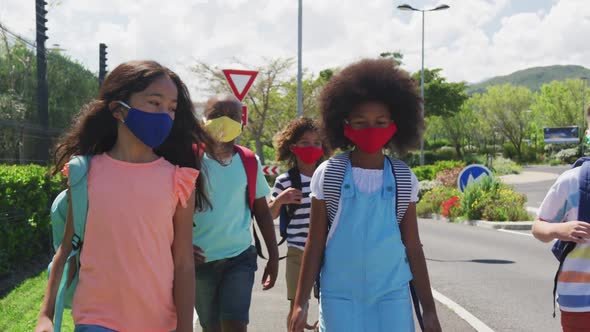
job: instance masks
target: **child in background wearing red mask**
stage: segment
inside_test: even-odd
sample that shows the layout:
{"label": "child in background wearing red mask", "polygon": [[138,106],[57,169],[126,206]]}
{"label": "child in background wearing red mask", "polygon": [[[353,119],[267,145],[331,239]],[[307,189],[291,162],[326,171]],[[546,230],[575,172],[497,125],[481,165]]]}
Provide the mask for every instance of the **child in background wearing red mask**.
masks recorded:
{"label": "child in background wearing red mask", "polygon": [[425,259],[418,232],[416,209],[418,197],[418,180],[404,162],[385,156],[384,150],[403,152],[419,144],[423,126],[421,102],[415,82],[390,59],[360,61],[345,68],[331,79],[324,88],[320,97],[320,108],[323,130],[330,148],[346,151],[322,163],[316,170],[311,181],[311,213],[309,235],[304,252],[300,276],[289,331],[301,332],[306,325],[309,294],[319,273],[320,299],[320,331],[404,331],[414,331],[410,281],[415,288],[417,297],[423,308],[424,331],[441,331],[431,291]]}
{"label": "child in background wearing red mask", "polygon": [[[274,219],[279,217],[288,219],[288,224],[285,228],[283,234],[286,239],[288,249],[286,259],[286,269],[287,297],[290,302],[290,309],[287,321],[289,323],[298,282],[302,256],[308,233],[311,202],[310,193],[310,184],[311,178],[319,163],[324,153],[319,132],[319,126],[315,121],[308,118],[299,118],[294,120],[281,132],[277,135],[275,143],[277,154],[276,161],[285,163],[290,168],[289,172],[283,173],[276,178],[272,193],[272,201],[268,204]],[[290,177],[298,177],[295,181]]]}

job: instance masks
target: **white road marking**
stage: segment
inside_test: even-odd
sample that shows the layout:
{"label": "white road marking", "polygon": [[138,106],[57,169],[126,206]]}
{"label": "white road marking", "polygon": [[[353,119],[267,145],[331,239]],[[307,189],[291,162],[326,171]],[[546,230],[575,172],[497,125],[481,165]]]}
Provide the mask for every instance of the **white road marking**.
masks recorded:
{"label": "white road marking", "polygon": [[439,302],[443,304],[453,311],[470,325],[478,332],[494,332],[494,330],[492,329],[472,314],[458,304],[453,301],[439,292],[432,288],[433,297]]}

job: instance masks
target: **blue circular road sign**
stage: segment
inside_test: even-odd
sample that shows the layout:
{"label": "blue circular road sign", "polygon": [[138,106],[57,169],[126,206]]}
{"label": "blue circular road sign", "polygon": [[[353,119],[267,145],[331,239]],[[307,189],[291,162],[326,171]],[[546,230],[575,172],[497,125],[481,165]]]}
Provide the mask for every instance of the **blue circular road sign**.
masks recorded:
{"label": "blue circular road sign", "polygon": [[473,182],[479,181],[485,176],[492,177],[492,173],[489,169],[482,165],[474,164],[475,165],[470,165],[464,168],[459,175],[458,180],[458,187],[461,192],[463,192],[467,186]]}

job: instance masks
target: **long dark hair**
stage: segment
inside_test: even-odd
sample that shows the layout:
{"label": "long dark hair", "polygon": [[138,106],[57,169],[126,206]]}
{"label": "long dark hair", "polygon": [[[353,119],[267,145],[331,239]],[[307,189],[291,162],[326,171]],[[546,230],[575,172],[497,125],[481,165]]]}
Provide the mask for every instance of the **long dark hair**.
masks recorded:
{"label": "long dark hair", "polygon": [[[189,167],[201,170],[201,157],[196,157],[192,148],[193,144],[209,146],[212,140],[197,120],[193,104],[186,86],[176,73],[154,61],[130,61],[117,66],[106,78],[100,89],[98,98],[84,106],[74,121],[71,129],[60,140],[55,149],[55,164],[54,175],[75,155],[97,155],[111,150],[117,139],[117,121],[113,116],[108,106],[112,102],[120,100],[127,102],[132,94],[143,91],[156,80],[162,77],[169,77],[177,87],[178,96],[174,122],[171,133],[162,145],[153,151],[174,165],[182,167]],[[199,176],[196,182],[196,210],[203,210],[211,205],[205,192],[203,176]]]}

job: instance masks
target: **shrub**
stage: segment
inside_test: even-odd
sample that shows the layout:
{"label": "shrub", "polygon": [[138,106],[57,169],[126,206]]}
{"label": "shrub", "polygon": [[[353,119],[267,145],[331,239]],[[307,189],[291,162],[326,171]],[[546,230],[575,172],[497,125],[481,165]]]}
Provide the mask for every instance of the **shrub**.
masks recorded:
{"label": "shrub", "polygon": [[498,180],[488,177],[484,177],[483,179],[475,183],[469,185],[464,191],[461,203],[461,208],[466,217],[471,220],[478,220],[483,219],[497,221],[504,221],[508,220],[512,221],[525,220],[529,217],[524,207],[526,200],[525,196],[516,192]]}
{"label": "shrub", "polygon": [[555,159],[559,160],[561,162],[566,164],[570,164],[574,163],[577,159],[579,155],[578,149],[576,148],[568,148],[570,149],[565,149],[560,151],[555,154]]}
{"label": "shrub", "polygon": [[447,218],[451,221],[460,216],[461,216],[462,212],[461,207],[461,203],[460,205],[461,200],[459,196],[452,196],[452,197],[445,201],[441,204],[441,208],[442,212],[441,213],[443,217]]}
{"label": "shrub", "polygon": [[442,184],[443,186],[448,187],[456,187],[457,185],[458,177],[464,167],[463,166],[459,166],[451,169],[447,169],[441,172],[436,176],[435,181],[436,181]]}
{"label": "shrub", "polygon": [[443,146],[436,151],[436,154],[437,160],[450,160],[455,159],[457,155],[456,154],[455,148],[454,148],[450,146]]}
{"label": "shrub", "polygon": [[484,155],[474,154],[465,154],[463,157],[463,159],[464,163],[468,165],[473,164],[485,164],[486,162],[486,158]]}
{"label": "shrub", "polygon": [[457,189],[438,186],[427,192],[424,195],[418,204],[417,211],[418,215],[422,217],[429,217],[433,213],[437,214],[441,214],[442,210],[442,203],[454,196],[458,196],[461,194]]}
{"label": "shrub", "polygon": [[421,199],[425,193],[433,189],[438,186],[441,186],[441,183],[436,181],[426,180],[424,180],[419,182],[419,199]]}
{"label": "shrub", "polygon": [[0,276],[21,266],[23,262],[29,262],[50,252],[51,246],[51,231],[49,215],[49,208],[52,201],[65,186],[61,177],[50,178],[47,174],[47,168],[35,165],[23,166],[8,166],[0,165]]}
{"label": "shrub", "polygon": [[432,180],[434,179],[436,175],[435,168],[433,165],[427,165],[423,166],[418,166],[413,168],[412,170],[420,182],[421,181],[428,180]]}
{"label": "shrub", "polygon": [[522,167],[513,161],[502,157],[499,157],[494,159],[492,163],[492,167],[496,175],[521,174],[522,170]]}

